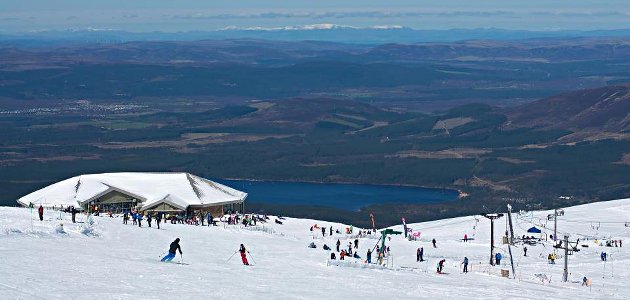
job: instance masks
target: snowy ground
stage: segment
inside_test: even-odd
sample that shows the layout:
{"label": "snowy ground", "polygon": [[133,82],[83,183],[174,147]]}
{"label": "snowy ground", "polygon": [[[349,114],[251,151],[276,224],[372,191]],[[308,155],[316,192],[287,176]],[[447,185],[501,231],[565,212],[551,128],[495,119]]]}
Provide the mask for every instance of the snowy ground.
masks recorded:
{"label": "snowy ground", "polygon": [[[282,225],[268,223],[263,226],[266,231],[254,231],[235,226],[208,227],[165,224],[161,229],[123,225],[120,218],[95,217],[93,232],[81,233],[83,224],[72,224],[68,215],[47,211],[44,222],[32,220],[29,209],[0,207],[0,299],[186,299],[197,297],[224,299],[237,297],[247,299],[384,299],[410,299],[444,297],[451,299],[489,299],[503,297],[510,299],[630,299],[629,268],[630,229],[624,222],[630,222],[630,199],[626,199],[567,208],[558,222],[559,235],[570,234],[572,240],[579,238],[589,247],[569,257],[570,282],[562,283],[562,254],[555,265],[548,265],[546,257],[553,249],[550,243],[529,247],[528,256],[523,258],[522,245],[512,248],[517,272],[516,280],[500,277],[500,268],[509,269],[508,249],[500,241],[506,226],[504,217],[495,222],[495,240],[504,256],[503,266],[488,267],[490,221],[480,216],[465,217],[408,225],[421,233],[421,241],[407,241],[401,236],[394,236],[389,243],[396,269],[373,269],[327,266],[328,252],[321,248],[324,242],[334,249],[336,240],[340,237],[343,247],[351,240],[346,234],[322,238],[319,231],[316,240],[308,229],[314,224],[344,230],[345,225],[321,221],[287,218]],[[553,228],[553,221],[548,221],[546,211],[522,216],[514,213],[515,234],[521,237],[530,226]],[[176,237],[182,238],[183,261],[189,265],[161,263],[159,257]],[[227,263],[228,258],[237,250],[240,243],[244,243],[250,251],[256,266],[243,267],[237,254]],[[619,249],[595,245],[593,238],[623,239],[628,244]],[[367,249],[376,243],[376,239],[361,238],[358,251],[363,258]],[[471,260],[472,272],[461,274],[460,263],[465,255]],[[435,265],[440,258],[446,258],[446,275],[435,274]],[[415,255],[417,247],[424,247],[428,262],[416,263]],[[583,287],[578,283],[584,275],[592,279],[592,287]],[[610,254],[608,263],[601,262],[599,255],[602,250]],[[542,283],[534,274],[543,274],[551,279],[551,283]],[[55,232],[59,222],[64,224],[66,234]],[[476,240],[466,243],[460,241],[465,233]],[[430,244],[431,238],[436,238],[438,246],[435,250]],[[306,247],[312,241],[316,241],[317,250]]]}

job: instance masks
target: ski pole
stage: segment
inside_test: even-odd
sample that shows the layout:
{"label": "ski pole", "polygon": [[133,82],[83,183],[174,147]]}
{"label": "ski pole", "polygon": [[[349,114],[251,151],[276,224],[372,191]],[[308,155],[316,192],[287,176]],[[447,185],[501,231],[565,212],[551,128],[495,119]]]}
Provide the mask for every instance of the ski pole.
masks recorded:
{"label": "ski pole", "polygon": [[226,262],[226,263],[230,261],[231,259],[238,251],[235,251],[229,258]]}
{"label": "ski pole", "polygon": [[183,257],[183,255],[181,252],[180,254],[180,263],[184,264],[182,263],[184,263]]}
{"label": "ski pole", "polygon": [[257,264],[251,253],[251,252],[248,251],[248,253],[250,256],[250,257],[254,263],[255,264]]}

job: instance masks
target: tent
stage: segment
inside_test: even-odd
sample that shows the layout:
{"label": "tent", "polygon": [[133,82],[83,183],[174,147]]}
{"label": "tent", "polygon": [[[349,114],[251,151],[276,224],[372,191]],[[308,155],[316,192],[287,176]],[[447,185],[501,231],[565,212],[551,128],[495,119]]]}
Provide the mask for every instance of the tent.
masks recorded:
{"label": "tent", "polygon": [[539,229],[535,227],[532,227],[528,229],[527,232],[530,233],[539,233],[543,232]]}

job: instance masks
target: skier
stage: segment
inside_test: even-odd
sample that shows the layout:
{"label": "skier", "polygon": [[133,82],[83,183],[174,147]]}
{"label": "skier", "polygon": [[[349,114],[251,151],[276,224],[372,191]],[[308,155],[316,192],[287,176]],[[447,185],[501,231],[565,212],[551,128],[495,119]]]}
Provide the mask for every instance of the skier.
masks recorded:
{"label": "skier", "polygon": [[212,220],[213,220],[212,214],[209,212],[207,212],[206,217],[209,228],[212,225],[214,225]]}
{"label": "skier", "polygon": [[344,260],[345,254],[346,256],[345,250],[341,250],[340,255],[340,260]]}
{"label": "skier", "polygon": [[437,267],[437,273],[440,273],[441,275],[444,266],[445,260],[446,259],[443,259],[439,261]]}
{"label": "skier", "polygon": [[502,258],[502,254],[500,253],[496,253],[495,255],[496,265],[500,265],[500,262]]}
{"label": "skier", "polygon": [[321,227],[322,237],[325,237],[326,228],[325,227]]}
{"label": "skier", "polygon": [[137,213],[137,222],[139,227],[143,227],[141,225],[142,218],[142,214],[141,213]]}
{"label": "skier", "polygon": [[168,262],[172,260],[176,255],[176,251],[179,250],[181,256],[182,254],[181,248],[179,244],[180,240],[179,238],[176,238],[170,245],[168,253],[165,257],[160,260],[163,262]]}
{"label": "skier", "polygon": [[468,241],[468,237],[466,233],[464,236],[464,237],[463,241],[466,242]]}
{"label": "skier", "polygon": [[437,248],[436,243],[436,241],[434,237],[432,240],[433,247],[436,248]]}
{"label": "skier", "polygon": [[71,208],[72,222],[75,223],[76,223],[76,217],[77,211],[75,207],[73,205]]}
{"label": "skier", "polygon": [[371,249],[368,249],[367,252],[366,257],[367,255],[367,263],[370,264],[371,264],[371,257],[372,253]]}
{"label": "skier", "polygon": [[125,211],[123,214],[123,224],[127,224],[128,218],[128,213]]}
{"label": "skier", "polygon": [[152,217],[153,216],[149,213],[147,216],[148,227],[151,227]]}
{"label": "skier", "polygon": [[38,212],[40,221],[43,221],[43,214],[44,210],[42,205],[40,203],[40,207],[38,208]]}
{"label": "skier", "polygon": [[156,219],[157,229],[160,229],[160,225],[162,218],[161,213],[158,212],[156,216]]}
{"label": "skier", "polygon": [[467,257],[465,257],[462,263],[463,265],[463,273],[468,273],[468,267],[469,261]]}
{"label": "skier", "polygon": [[248,252],[243,244],[240,244],[240,248],[239,250],[243,264],[245,265],[249,265],[246,255],[246,253],[249,253],[249,250]]}
{"label": "skier", "polygon": [[349,242],[348,249],[347,253],[350,255],[352,255],[352,242]]}
{"label": "skier", "polygon": [[355,239],[354,244],[354,248],[357,249],[358,249],[359,241],[358,239]]}
{"label": "skier", "polygon": [[329,236],[332,236],[333,234],[333,229],[331,225],[330,227]]}
{"label": "skier", "polygon": [[526,246],[523,248],[524,254],[524,256],[527,256],[527,250],[528,250]]}
{"label": "skier", "polygon": [[340,247],[341,243],[339,238],[336,244],[336,249],[338,253],[340,251]]}

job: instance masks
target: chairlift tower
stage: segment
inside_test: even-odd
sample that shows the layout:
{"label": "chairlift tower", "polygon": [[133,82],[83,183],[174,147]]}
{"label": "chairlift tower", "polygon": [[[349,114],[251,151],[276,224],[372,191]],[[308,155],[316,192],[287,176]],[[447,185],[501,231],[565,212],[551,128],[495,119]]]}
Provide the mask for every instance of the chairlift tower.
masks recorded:
{"label": "chairlift tower", "polygon": [[494,266],[494,220],[499,218],[503,216],[503,214],[501,213],[495,213],[491,214],[483,214],[483,216],[491,220],[491,236],[490,255],[490,265]]}

